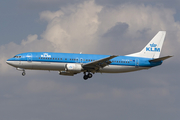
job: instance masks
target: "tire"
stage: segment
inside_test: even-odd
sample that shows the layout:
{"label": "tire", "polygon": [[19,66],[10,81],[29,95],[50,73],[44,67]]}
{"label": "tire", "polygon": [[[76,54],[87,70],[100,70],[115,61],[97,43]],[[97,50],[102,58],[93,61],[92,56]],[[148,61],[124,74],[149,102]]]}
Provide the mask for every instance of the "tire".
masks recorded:
{"label": "tire", "polygon": [[22,72],[22,76],[25,76],[27,74],[24,72]]}
{"label": "tire", "polygon": [[92,78],[93,75],[90,73],[88,74],[88,78]]}
{"label": "tire", "polygon": [[86,76],[85,74],[83,77],[84,80],[87,80],[88,78],[87,74]]}

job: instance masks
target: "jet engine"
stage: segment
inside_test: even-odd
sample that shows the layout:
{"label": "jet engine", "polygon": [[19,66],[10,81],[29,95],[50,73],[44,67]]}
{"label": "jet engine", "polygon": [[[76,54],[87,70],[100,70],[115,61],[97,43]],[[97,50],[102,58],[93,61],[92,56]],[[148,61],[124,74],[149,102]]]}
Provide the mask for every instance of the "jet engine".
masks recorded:
{"label": "jet engine", "polygon": [[83,69],[81,64],[77,64],[69,63],[65,65],[65,69],[66,71],[77,72],[81,72],[82,70]]}

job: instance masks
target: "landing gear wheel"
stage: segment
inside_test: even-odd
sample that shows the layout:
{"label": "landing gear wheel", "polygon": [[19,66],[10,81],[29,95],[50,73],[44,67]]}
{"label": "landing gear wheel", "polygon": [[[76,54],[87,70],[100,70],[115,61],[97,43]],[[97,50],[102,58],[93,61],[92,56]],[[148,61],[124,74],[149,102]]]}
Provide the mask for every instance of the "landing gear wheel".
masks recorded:
{"label": "landing gear wheel", "polygon": [[87,80],[89,78],[87,77],[89,76],[85,75],[83,76],[84,80]]}
{"label": "landing gear wheel", "polygon": [[25,76],[27,74],[24,72],[22,72],[22,76]]}
{"label": "landing gear wheel", "polygon": [[93,75],[90,73],[88,73],[88,78],[92,78]]}

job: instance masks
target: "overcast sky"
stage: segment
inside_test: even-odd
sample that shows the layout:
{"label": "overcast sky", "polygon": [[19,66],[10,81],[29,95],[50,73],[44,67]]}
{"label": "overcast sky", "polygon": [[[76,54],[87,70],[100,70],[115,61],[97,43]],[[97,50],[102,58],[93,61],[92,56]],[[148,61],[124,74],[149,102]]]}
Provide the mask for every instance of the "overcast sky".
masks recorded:
{"label": "overcast sky", "polygon": [[[174,120],[179,120],[180,116],[180,86],[179,61],[180,59],[178,50],[180,45],[180,4],[179,0],[87,0],[10,0],[6,1],[1,1],[0,6],[0,99],[0,120],[82,120]],[[168,31],[167,33],[161,56],[171,55],[175,56],[167,60],[160,66],[146,70],[129,73],[117,74],[95,74],[92,79],[84,81],[82,73],[73,77],[59,76],[58,72],[38,71],[26,71],[27,76],[23,77],[20,72],[9,66],[4,62],[9,58],[19,53],[28,52],[37,52],[41,51],[52,52],[73,52],[77,53],[81,52],[86,53],[97,54],[124,55],[140,51],[154,36],[157,32],[162,30]]]}

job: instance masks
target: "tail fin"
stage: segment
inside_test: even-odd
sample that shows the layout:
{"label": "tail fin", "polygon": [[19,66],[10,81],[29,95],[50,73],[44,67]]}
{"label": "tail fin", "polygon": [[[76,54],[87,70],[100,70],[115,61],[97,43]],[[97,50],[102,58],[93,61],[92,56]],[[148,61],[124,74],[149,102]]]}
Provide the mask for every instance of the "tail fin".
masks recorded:
{"label": "tail fin", "polygon": [[140,52],[128,55],[127,56],[141,57],[152,58],[159,58],[161,51],[164,40],[165,39],[166,31],[159,31],[154,37]]}

